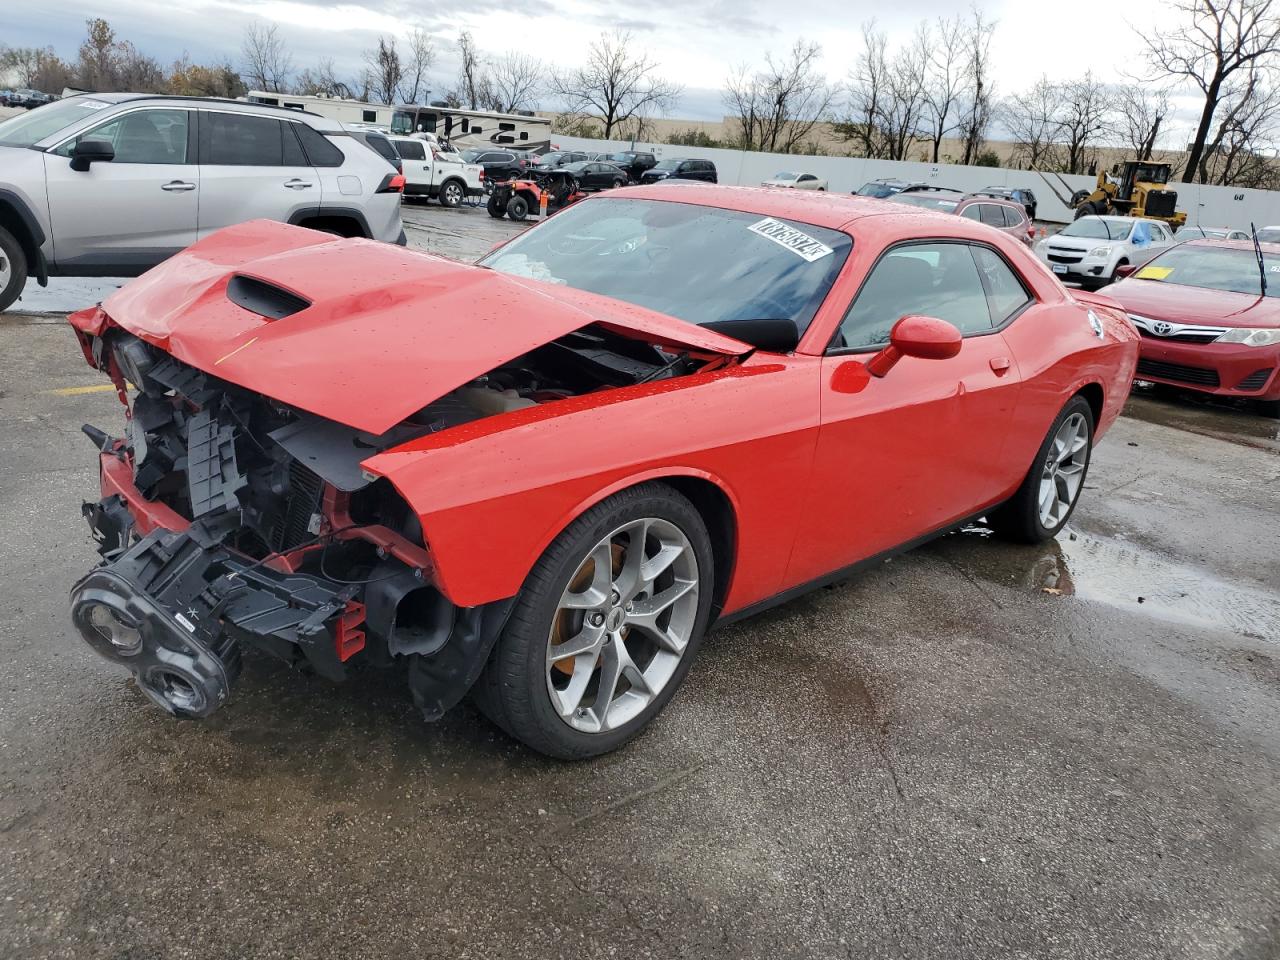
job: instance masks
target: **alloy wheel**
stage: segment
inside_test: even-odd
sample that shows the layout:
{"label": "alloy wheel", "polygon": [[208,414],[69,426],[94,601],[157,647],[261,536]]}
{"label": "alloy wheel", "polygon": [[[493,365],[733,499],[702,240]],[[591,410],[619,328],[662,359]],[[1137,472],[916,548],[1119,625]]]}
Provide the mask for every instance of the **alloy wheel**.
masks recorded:
{"label": "alloy wheel", "polygon": [[581,562],[562,593],[549,632],[546,657],[546,685],[554,711],[569,726],[584,733],[600,733],[615,729],[638,716],[658,695],[673,677],[691,640],[698,613],[699,573],[694,549],[684,532],[668,520],[649,517],[627,522],[602,538]]}
{"label": "alloy wheel", "polygon": [[1043,467],[1038,502],[1040,523],[1048,530],[1054,530],[1065,520],[1080,491],[1089,455],[1089,431],[1084,415],[1078,411],[1064,420],[1055,434]]}

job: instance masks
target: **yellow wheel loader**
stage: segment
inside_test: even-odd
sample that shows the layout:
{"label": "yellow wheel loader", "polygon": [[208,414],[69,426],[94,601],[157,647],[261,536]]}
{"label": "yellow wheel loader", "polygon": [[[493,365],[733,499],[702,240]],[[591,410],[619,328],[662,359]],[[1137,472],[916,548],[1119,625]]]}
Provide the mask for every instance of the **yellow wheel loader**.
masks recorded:
{"label": "yellow wheel loader", "polygon": [[1073,192],[1060,175],[1054,175],[1066,193],[1060,193],[1045,173],[1040,174],[1057,198],[1075,212],[1075,219],[1090,215],[1121,215],[1163,220],[1175,231],[1186,223],[1187,213],[1176,210],[1177,192],[1165,188],[1169,181],[1171,164],[1148,161],[1124,161],[1113,166],[1110,172],[1099,171],[1094,191],[1078,190]]}

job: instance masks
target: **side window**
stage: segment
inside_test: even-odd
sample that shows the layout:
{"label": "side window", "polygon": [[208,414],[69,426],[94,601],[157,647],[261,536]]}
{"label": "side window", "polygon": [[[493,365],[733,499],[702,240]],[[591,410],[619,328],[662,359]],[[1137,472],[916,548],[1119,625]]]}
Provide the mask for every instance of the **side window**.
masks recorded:
{"label": "side window", "polygon": [[974,246],[973,256],[986,282],[992,317],[998,327],[1029,302],[1031,298],[1022,282],[1001,256],[989,248]]}
{"label": "side window", "polygon": [[980,204],[980,219],[982,223],[996,227],[1004,227],[1005,223],[1003,215],[1003,208],[995,204]]}
{"label": "side window", "polygon": [[968,244],[952,242],[903,244],[888,251],[875,265],[864,281],[840,327],[835,345],[869,350],[876,349],[888,342],[890,330],[901,317],[913,314],[936,317],[952,323],[964,334],[986,331],[993,327],[984,287]]}
{"label": "side window", "polygon": [[461,118],[461,132],[465,134],[469,132],[469,122],[468,118]]}
{"label": "side window", "polygon": [[528,131],[521,131],[518,138],[522,141],[528,141]]}
{"label": "side window", "polygon": [[223,165],[279,166],[283,164],[282,122],[274,118],[240,114],[209,112],[201,119],[201,163]]}
{"label": "side window", "polygon": [[1026,222],[1025,215],[1019,210],[1008,207],[1003,208],[1007,226],[1014,227],[1023,226]]}
{"label": "side window", "polygon": [[479,134],[483,132],[481,125],[475,124],[470,127],[470,132],[474,134]]}
{"label": "side window", "polygon": [[114,163],[147,164],[182,164],[187,163],[189,119],[188,110],[142,110],[128,113],[91,130],[59,148],[56,153],[68,157],[79,139],[97,139],[111,142],[115,152]]}
{"label": "side window", "polygon": [[363,122],[370,123],[376,123],[377,119],[376,111],[370,110],[366,110],[362,112]]}
{"label": "side window", "polygon": [[[321,167],[339,167],[345,162],[345,156],[340,148],[327,137],[306,124],[296,123],[291,124],[305,151],[307,159],[311,165]],[[380,153],[391,153],[387,140],[381,137],[371,137],[371,141],[377,144],[375,150]]]}
{"label": "side window", "polygon": [[293,123],[285,122],[282,126],[282,135],[283,139],[282,148],[283,155],[282,160],[284,166],[291,167],[303,167],[308,166],[307,158],[294,131],[297,125]]}
{"label": "side window", "polygon": [[964,218],[976,221],[981,221],[981,209],[986,205],[978,204],[970,204],[963,209],[960,215]]}
{"label": "side window", "polygon": [[426,154],[423,142],[415,140],[403,140],[399,141],[394,141],[394,145],[400,157],[405,160],[426,160]]}

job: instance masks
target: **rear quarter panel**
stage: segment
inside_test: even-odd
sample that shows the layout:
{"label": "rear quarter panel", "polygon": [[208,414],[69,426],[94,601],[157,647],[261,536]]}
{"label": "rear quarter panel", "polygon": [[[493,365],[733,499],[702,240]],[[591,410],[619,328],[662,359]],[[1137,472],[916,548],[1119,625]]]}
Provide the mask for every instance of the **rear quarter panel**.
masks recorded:
{"label": "rear quarter panel", "polygon": [[808,357],[756,356],[739,366],[673,380],[584,395],[492,417],[407,444],[367,460],[365,467],[389,478],[419,516],[439,587],[456,605],[471,606],[515,595],[542,551],[573,519],[611,493],[646,480],[666,476],[698,477],[716,484],[726,495],[735,512],[735,562],[724,605],[726,613],[774,594],[784,573],[809,477],[818,423],[818,362]]}

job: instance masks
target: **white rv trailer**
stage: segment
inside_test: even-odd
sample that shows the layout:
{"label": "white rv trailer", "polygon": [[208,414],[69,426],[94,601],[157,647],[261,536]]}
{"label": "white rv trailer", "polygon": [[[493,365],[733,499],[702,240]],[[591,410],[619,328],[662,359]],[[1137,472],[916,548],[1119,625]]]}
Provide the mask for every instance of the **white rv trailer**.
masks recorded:
{"label": "white rv trailer", "polygon": [[502,147],[543,152],[550,148],[551,121],[528,112],[509,114],[447,107],[437,103],[428,106],[412,105],[391,106],[329,96],[294,95],[251,90],[244,99],[254,102],[311,112],[344,123],[371,125],[398,135],[433,134],[435,138],[447,140],[457,151],[470,148]]}

